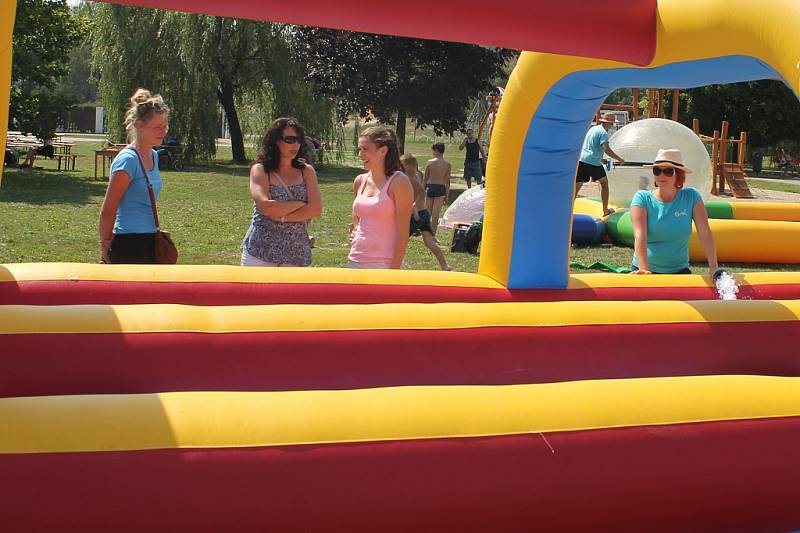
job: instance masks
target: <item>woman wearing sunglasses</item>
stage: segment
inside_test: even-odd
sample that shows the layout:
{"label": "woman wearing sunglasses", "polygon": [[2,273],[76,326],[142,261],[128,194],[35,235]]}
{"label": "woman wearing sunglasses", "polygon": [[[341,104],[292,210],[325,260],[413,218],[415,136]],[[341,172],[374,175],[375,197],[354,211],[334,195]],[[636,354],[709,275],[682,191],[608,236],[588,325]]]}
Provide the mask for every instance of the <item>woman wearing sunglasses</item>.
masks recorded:
{"label": "woman wearing sunglasses", "polygon": [[353,192],[354,199],[352,211],[353,221],[349,228],[351,247],[348,263],[351,268],[376,269],[402,269],[409,237],[409,224],[413,203],[413,191],[409,178],[403,173],[396,134],[391,130],[378,126],[368,128],[362,132],[358,140],[358,154],[367,172],[359,175],[354,179]]}
{"label": "woman wearing sunglasses", "polygon": [[710,229],[706,210],[700,194],[695,188],[684,188],[685,176],[692,171],[684,166],[681,150],[676,149],[660,149],[652,167],[656,189],[652,191],[640,190],[633,196],[630,213],[634,236],[634,248],[632,274],[690,274],[688,244],[694,222],[712,274],[718,270],[714,239]]}
{"label": "woman wearing sunglasses", "polygon": [[261,141],[256,162],[250,169],[250,191],[254,201],[254,211],[251,224],[243,240],[241,266],[307,266],[311,264],[311,246],[307,226],[309,220],[320,215],[322,209],[321,196],[315,170],[301,158],[304,142],[304,130],[295,118],[279,118],[273,122]]}

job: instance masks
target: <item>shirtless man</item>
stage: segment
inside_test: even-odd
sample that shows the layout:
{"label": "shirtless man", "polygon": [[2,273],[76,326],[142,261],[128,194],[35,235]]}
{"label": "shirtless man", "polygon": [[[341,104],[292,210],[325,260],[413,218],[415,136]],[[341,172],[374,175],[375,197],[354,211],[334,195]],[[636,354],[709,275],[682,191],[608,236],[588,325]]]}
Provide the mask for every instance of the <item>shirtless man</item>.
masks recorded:
{"label": "shirtless man", "polygon": [[451,164],[443,158],[445,147],[443,143],[436,143],[432,145],[433,158],[426,163],[423,180],[422,184],[426,192],[426,207],[431,214],[432,230],[434,237],[438,226],[439,214],[443,205],[449,194],[451,174]]}
{"label": "shirtless man", "polygon": [[402,156],[400,160],[406,174],[409,178],[413,189],[414,200],[409,236],[421,235],[425,245],[435,256],[442,270],[452,270],[447,262],[441,249],[438,245],[433,235],[433,230],[431,226],[431,216],[425,204],[426,195],[422,183],[422,177],[418,169],[418,163],[413,154],[407,153]]}

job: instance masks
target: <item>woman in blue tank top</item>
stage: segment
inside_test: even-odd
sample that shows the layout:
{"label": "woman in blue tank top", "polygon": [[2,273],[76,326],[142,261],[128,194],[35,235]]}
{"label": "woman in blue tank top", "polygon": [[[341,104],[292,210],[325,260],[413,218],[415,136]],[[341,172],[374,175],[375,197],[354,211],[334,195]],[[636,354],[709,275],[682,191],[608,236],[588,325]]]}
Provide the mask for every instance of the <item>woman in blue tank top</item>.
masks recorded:
{"label": "woman in blue tank top", "polygon": [[714,240],[709,225],[707,213],[700,194],[695,188],[684,188],[685,176],[691,171],[683,165],[681,151],[676,149],[660,149],[655,159],[653,170],[656,189],[652,191],[638,190],[632,201],[630,214],[634,232],[634,250],[631,274],[681,274],[690,273],[688,243],[694,222],[712,274],[718,270],[717,259]]}

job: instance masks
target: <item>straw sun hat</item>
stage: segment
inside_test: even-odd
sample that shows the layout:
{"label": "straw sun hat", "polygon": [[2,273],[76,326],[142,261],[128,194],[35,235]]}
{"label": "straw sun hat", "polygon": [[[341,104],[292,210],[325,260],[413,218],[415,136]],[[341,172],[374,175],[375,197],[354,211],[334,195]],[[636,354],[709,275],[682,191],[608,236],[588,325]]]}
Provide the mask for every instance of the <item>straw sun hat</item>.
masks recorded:
{"label": "straw sun hat", "polygon": [[657,154],[654,160],[653,167],[668,168],[673,168],[683,170],[685,174],[692,173],[690,169],[684,165],[681,151],[678,149],[660,149]]}

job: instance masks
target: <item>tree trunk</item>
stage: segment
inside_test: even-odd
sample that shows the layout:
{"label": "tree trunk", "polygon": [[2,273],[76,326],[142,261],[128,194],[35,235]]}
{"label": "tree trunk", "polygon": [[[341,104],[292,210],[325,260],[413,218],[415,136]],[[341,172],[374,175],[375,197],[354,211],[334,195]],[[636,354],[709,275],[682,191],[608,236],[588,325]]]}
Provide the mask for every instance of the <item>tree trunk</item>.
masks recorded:
{"label": "tree trunk", "polygon": [[223,108],[226,115],[229,127],[233,159],[234,163],[246,165],[248,161],[245,154],[243,136],[234,101],[234,91],[232,82],[228,79],[220,83],[220,88],[217,92],[218,99]]}
{"label": "tree trunk", "polygon": [[405,152],[405,143],[407,111],[403,108],[399,108],[397,112],[396,132],[398,140],[398,145],[399,151],[401,155]]}

